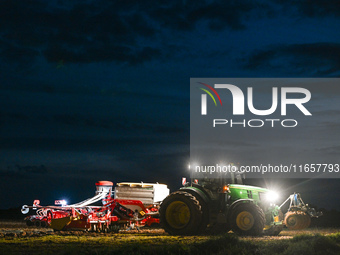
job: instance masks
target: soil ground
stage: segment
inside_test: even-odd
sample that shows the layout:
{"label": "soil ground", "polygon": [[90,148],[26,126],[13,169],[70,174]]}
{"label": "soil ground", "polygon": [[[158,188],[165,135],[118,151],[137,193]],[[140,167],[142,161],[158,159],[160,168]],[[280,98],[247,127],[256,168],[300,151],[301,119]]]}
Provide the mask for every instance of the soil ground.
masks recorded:
{"label": "soil ground", "polygon": [[[247,237],[237,237],[231,231],[229,234],[219,235],[181,236],[170,236],[161,229],[153,229],[143,228],[139,231],[135,230],[127,231],[121,231],[117,234],[113,233],[95,233],[79,231],[60,231],[56,232],[49,228],[45,228],[27,227],[23,221],[0,221],[0,254],[110,254],[216,254],[226,254],[237,249],[241,249],[243,254],[266,254],[264,248],[270,245],[282,245],[286,242],[294,242],[296,236],[309,236],[311,240],[316,237],[331,237],[339,242],[335,242],[334,247],[335,254],[340,254],[340,230],[335,228],[310,228],[303,230],[294,231],[285,229],[277,236]],[[227,243],[231,247],[227,250],[222,246],[218,244],[221,242]],[[262,253],[260,252],[261,247],[264,249]],[[221,246],[221,249],[217,249],[217,246]],[[324,254],[332,254],[332,252],[328,252]],[[323,254],[321,249],[321,253],[314,254]]]}

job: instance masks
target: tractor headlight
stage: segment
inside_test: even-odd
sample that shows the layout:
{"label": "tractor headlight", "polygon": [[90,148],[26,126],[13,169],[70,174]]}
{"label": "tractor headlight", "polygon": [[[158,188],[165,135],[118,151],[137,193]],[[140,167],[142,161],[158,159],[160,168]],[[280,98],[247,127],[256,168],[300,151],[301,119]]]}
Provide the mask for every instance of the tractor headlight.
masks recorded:
{"label": "tractor headlight", "polygon": [[278,193],[274,191],[270,191],[268,192],[267,192],[265,196],[267,201],[273,203],[277,201],[279,197]]}

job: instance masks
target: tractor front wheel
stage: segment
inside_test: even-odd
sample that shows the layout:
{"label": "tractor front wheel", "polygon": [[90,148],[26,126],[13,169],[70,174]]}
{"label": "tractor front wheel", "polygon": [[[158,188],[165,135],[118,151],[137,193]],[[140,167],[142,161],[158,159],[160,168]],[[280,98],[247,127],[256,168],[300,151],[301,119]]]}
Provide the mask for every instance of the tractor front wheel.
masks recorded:
{"label": "tractor front wheel", "polygon": [[235,207],[231,213],[230,223],[233,231],[234,232],[240,235],[245,235],[258,236],[262,234],[264,229],[265,221],[265,216],[262,209],[256,205],[252,203],[242,203]]}
{"label": "tractor front wheel", "polygon": [[160,209],[160,222],[167,233],[174,235],[194,235],[199,233],[201,228],[202,220],[202,213],[200,204],[196,197],[189,193],[184,191],[178,191],[169,195],[162,203]]}

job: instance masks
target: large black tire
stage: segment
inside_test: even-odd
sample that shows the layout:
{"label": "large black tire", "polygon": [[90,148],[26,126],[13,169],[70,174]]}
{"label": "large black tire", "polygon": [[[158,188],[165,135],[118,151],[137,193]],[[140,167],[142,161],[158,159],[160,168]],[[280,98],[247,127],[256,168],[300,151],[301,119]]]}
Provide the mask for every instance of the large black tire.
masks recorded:
{"label": "large black tire", "polygon": [[232,210],[230,218],[230,224],[233,231],[239,235],[243,235],[258,236],[262,235],[265,224],[265,216],[263,210],[258,206],[252,203],[243,203],[238,205]]}
{"label": "large black tire", "polygon": [[165,198],[160,207],[160,222],[165,231],[172,235],[195,235],[199,234],[202,228],[202,212],[200,204],[196,197],[189,193],[184,191],[178,191],[171,194]]}
{"label": "large black tire", "polygon": [[46,228],[48,226],[46,221],[41,221],[40,224],[41,227]]}
{"label": "large black tire", "polygon": [[30,220],[26,220],[26,225],[28,226],[32,226],[35,224]]}
{"label": "large black tire", "polygon": [[[193,195],[198,201],[200,206],[201,206],[202,216],[202,220],[200,226],[198,230],[198,233],[201,233],[206,230],[207,226],[209,223],[209,207],[207,203],[200,195],[195,193],[190,190],[182,190],[189,193]],[[224,231],[222,232],[227,232],[227,231],[224,227]]]}
{"label": "large black tire", "polygon": [[37,227],[41,227],[41,221],[40,220],[36,220],[34,223],[35,226]]}

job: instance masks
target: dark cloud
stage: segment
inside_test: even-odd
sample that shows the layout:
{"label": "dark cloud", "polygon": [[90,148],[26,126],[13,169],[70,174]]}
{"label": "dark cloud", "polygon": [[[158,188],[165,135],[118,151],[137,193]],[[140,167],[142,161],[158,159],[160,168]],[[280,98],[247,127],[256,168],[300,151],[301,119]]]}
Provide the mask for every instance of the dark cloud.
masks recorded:
{"label": "dark cloud", "polygon": [[145,47],[140,49],[136,49],[129,47],[123,46],[119,46],[107,45],[103,47],[100,46],[96,47],[90,46],[86,48],[82,49],[78,51],[74,51],[73,49],[56,45],[55,47],[52,47],[43,52],[47,60],[51,62],[57,62],[61,60],[65,61],[67,63],[75,63],[80,62],[80,63],[103,62],[110,62],[114,61],[119,62],[126,62],[132,64],[139,64],[151,60],[157,56],[160,56],[160,50],[149,47]]}
{"label": "dark cloud", "polygon": [[[83,137],[75,138],[70,137],[62,138],[54,138],[50,137],[46,138],[38,138],[40,137],[32,138],[28,137],[14,138],[1,138],[1,149],[33,150],[65,151],[118,151],[125,146],[134,146],[132,147],[155,145],[162,146],[174,144],[179,145],[183,144],[187,145],[189,141],[187,140],[188,133],[171,133],[162,131],[164,132],[152,135],[147,134],[142,134],[141,132],[135,136],[112,138],[97,138],[84,134]],[[160,134],[164,134],[164,136],[158,135]]]}
{"label": "dark cloud", "polygon": [[1,120],[5,122],[6,121],[26,121],[30,119],[30,117],[29,116],[24,114],[20,112],[8,113],[4,113],[0,112],[0,116]]}
{"label": "dark cloud", "polygon": [[340,43],[309,43],[307,44],[299,44],[287,45],[273,46],[266,50],[259,51],[251,55],[247,61],[245,68],[253,70],[262,70],[264,69],[273,71],[277,70],[278,71],[283,69],[288,70],[292,74],[312,74],[312,76],[326,76],[339,75],[340,65],[339,59],[340,57]]}
{"label": "dark cloud", "polygon": [[246,28],[244,21],[245,16],[249,14],[249,12],[255,8],[256,4],[252,1],[214,1],[206,5],[201,6],[190,13],[189,17],[194,20],[207,20],[209,27],[213,30],[221,30],[228,27],[234,30],[238,30]]}
{"label": "dark cloud", "polygon": [[31,176],[32,174],[38,176],[47,174],[51,172],[51,170],[44,165],[23,165],[25,166],[20,165],[16,165],[14,166],[8,166],[7,169],[0,169],[0,172],[2,176],[13,177],[24,178],[28,176]]}
{"label": "dark cloud", "polygon": [[153,127],[153,131],[160,134],[182,134],[186,132],[190,132],[184,127],[167,126],[155,126],[157,127]]}
{"label": "dark cloud", "polygon": [[245,28],[244,19],[257,5],[252,1],[197,1],[193,2],[187,1],[168,1],[152,11],[152,17],[159,22],[163,26],[173,29],[187,31],[200,28],[196,27],[198,21],[207,22],[209,28],[213,30],[221,30],[227,28],[238,30]]}
{"label": "dark cloud", "polygon": [[244,20],[257,5],[251,1],[197,1],[193,2],[179,1],[166,1],[156,4],[151,1],[118,1],[89,1],[85,3],[80,3],[76,1],[71,4],[59,1],[57,5],[35,0],[29,0],[24,5],[19,1],[3,1],[0,5],[0,28],[2,32],[0,37],[2,56],[5,60],[20,61],[24,58],[30,60],[41,54],[50,62],[80,63],[101,62],[109,62],[113,61],[132,64],[139,64],[162,56],[161,50],[155,46],[155,42],[160,42],[159,35],[167,33],[167,29],[178,31],[199,29],[197,26],[198,22],[206,23],[211,30],[221,30],[227,28],[234,30],[245,29]]}
{"label": "dark cloud", "polygon": [[27,165],[25,166],[16,165],[16,168],[18,172],[26,173],[31,174],[31,173],[36,174],[41,174],[48,173],[49,171],[46,166],[42,165],[38,166]]}
{"label": "dark cloud", "polygon": [[[167,47],[159,47],[164,39],[163,34],[167,37],[176,31],[188,31],[199,30],[207,25],[210,30],[220,31],[225,29],[238,30],[245,29],[247,23],[256,17],[257,19],[265,16],[273,18],[281,10],[280,6],[287,8],[295,7],[302,14],[309,17],[332,15],[339,16],[340,5],[335,0],[317,1],[290,1],[288,6],[286,1],[269,2],[263,1],[213,1],[201,0],[193,2],[176,0],[172,1],[163,1],[156,4],[152,1],[93,1],[81,2],[77,1],[67,2],[61,1],[48,3],[43,1],[35,0],[26,1],[24,5],[18,0],[13,1],[7,0],[0,3],[0,28],[2,32],[0,38],[0,49],[2,58],[7,61],[29,61],[41,55],[50,62],[80,63],[103,62],[111,62],[128,63],[134,65],[168,56]],[[314,52],[312,44],[307,49],[301,44],[301,51],[298,44],[284,49],[274,48],[255,54],[247,67],[253,67],[257,61],[266,60],[289,52],[293,54],[294,48],[300,56],[309,51]],[[324,70],[320,70],[320,74],[332,72],[329,67]],[[319,49],[319,54],[325,54],[324,49]],[[306,70],[296,70],[302,73]]]}
{"label": "dark cloud", "polygon": [[0,49],[1,58],[6,62],[17,62],[17,61],[26,63],[31,61],[33,57],[34,58],[39,55],[38,51],[29,48],[23,47],[19,47],[12,45],[6,45],[2,44],[4,45]]}
{"label": "dark cloud", "polygon": [[288,4],[286,5],[296,7],[300,14],[310,17],[327,17],[332,16],[339,17],[340,15],[340,5],[338,0],[321,0],[323,1],[317,0],[298,0],[300,1],[292,0],[287,1],[285,0],[279,0],[278,2],[281,4]]}
{"label": "dark cloud", "polygon": [[[189,150],[181,152],[170,153],[162,151],[152,157],[145,157],[139,160],[137,166],[140,171],[135,176],[137,175],[139,180],[144,180],[148,175],[147,179],[152,179],[158,182],[163,183],[172,183],[176,182],[179,183],[180,179],[180,175],[184,174],[185,172],[189,157]],[[153,166],[150,165],[150,160],[154,161],[153,162]],[[177,171],[181,169],[183,173]],[[178,174],[174,174],[176,170]]]}
{"label": "dark cloud", "polygon": [[[135,12],[129,13],[132,10],[124,10],[128,13],[118,13],[113,3],[100,1],[101,5],[95,2],[75,5],[70,9],[54,6],[50,6],[39,1],[27,1],[24,5],[19,1],[3,1],[0,5],[0,26],[2,33],[1,37],[2,45],[2,57],[16,61],[20,61],[24,57],[33,59],[37,54],[37,50],[42,51],[48,61],[55,62],[62,60],[66,62],[85,62],[112,61],[127,62],[133,64],[137,64],[151,59],[159,54],[159,50],[155,49],[150,46],[146,46],[140,47],[136,41],[139,36],[146,37],[152,36],[154,32],[143,15]],[[5,43],[11,44],[11,48],[6,47]]]}
{"label": "dark cloud", "polygon": [[138,129],[139,130],[150,130],[151,126],[139,122],[137,123],[128,121],[124,118],[119,117],[111,118],[107,117],[105,118],[101,118],[97,116],[96,117],[88,115],[70,114],[54,114],[49,119],[57,125],[63,124],[75,127],[76,128],[80,127],[97,128],[109,129],[117,131],[129,131]]}

